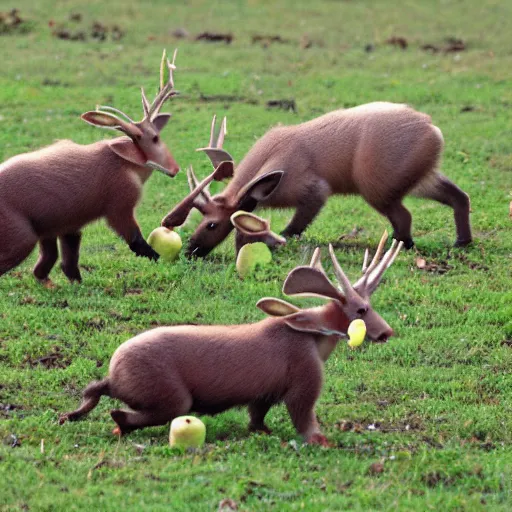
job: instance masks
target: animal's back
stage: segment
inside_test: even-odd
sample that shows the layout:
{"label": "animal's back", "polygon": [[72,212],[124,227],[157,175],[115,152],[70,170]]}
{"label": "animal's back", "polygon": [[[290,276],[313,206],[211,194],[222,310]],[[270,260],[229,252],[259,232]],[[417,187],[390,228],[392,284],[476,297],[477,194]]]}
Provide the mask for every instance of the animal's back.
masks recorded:
{"label": "animal's back", "polygon": [[[230,326],[185,326],[163,327],[142,333],[121,345],[112,357],[109,376],[111,382],[117,397],[124,400],[131,399],[132,393],[126,392],[133,384],[150,380],[152,389],[165,389],[184,386],[192,395],[195,404],[202,404],[202,411],[222,404],[222,409],[235,405],[244,404],[258,396],[268,393],[278,394],[283,393],[286,387],[290,348],[284,339],[289,328],[274,319],[266,319],[255,324]],[[307,353],[312,346],[307,337],[297,334],[294,347]]]}
{"label": "animal's back", "polygon": [[63,140],[36,151],[15,156],[0,165],[0,196],[3,202],[19,214],[28,217],[37,233],[45,236],[62,234],[77,229],[102,215],[106,198],[110,191],[110,180],[104,172],[106,168],[115,167],[120,158],[107,149],[105,143],[101,142],[89,145],[80,145],[68,140]]}

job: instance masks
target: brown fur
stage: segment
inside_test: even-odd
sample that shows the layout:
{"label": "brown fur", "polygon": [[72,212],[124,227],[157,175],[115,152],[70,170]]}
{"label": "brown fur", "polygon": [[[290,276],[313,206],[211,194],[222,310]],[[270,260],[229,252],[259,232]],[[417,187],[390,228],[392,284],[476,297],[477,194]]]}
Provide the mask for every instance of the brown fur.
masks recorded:
{"label": "brown fur", "polygon": [[[295,214],[282,234],[286,236],[299,236],[316,216],[330,196],[334,194],[359,194],[374,208],[389,219],[394,229],[394,238],[404,242],[406,247],[412,247],[411,226],[411,215],[402,203],[403,196],[410,193],[435,200],[453,207],[457,231],[457,246],[471,242],[468,196],[438,172],[443,145],[443,138],[440,130],[432,124],[430,117],[405,105],[381,102],[376,102],[345,110],[338,110],[299,125],[274,128],[259,139],[236,168],[232,180],[221,194],[213,197],[204,213],[204,218],[191,238],[188,253],[200,256],[206,255],[226,237],[232,228],[229,218],[238,208],[251,211],[258,206],[296,208]],[[261,201],[249,201],[239,193],[252,180],[274,170],[284,171],[281,181],[267,198]]]}
{"label": "brown fur", "polygon": [[351,319],[364,317],[370,338],[385,342],[393,333],[388,324],[372,309],[366,296],[358,294],[355,289],[341,291],[331,284],[323,271],[316,251],[310,267],[297,267],[288,276],[282,291],[292,294],[312,293],[331,300],[323,306],[302,310],[282,300],[267,298],[259,300],[258,307],[273,317],[252,324],[225,326],[220,325],[159,327],[136,336],[121,345],[111,359],[108,378],[92,383],[86,388],[81,406],[76,410],[61,416],[60,421],[77,420],[94,408],[103,394],[121,400],[132,410],[114,410],[110,413],[117,424],[116,433],[125,433],[148,426],[163,425],[178,416],[193,412],[201,414],[216,414],[232,407],[248,405],[250,417],[249,429],[269,431],[263,420],[271,406],[280,402],[285,402],[296,430],[310,443],[326,445],[327,441],[320,432],[314,410],[322,388],[323,366],[341,337],[345,336]]}
{"label": "brown fur", "polygon": [[160,114],[158,110],[166,96],[173,94],[172,83],[159,94],[159,102],[151,114],[138,123],[125,121],[113,115],[110,111],[126,115],[110,107],[101,107],[109,112],[95,111],[84,114],[82,118],[91,124],[123,131],[127,136],[81,146],[69,140],[63,140],[42,149],[13,157],[0,165],[0,276],[21,263],[31,252],[39,241],[40,256],[33,273],[40,282],[48,282],[48,276],[58,257],[57,238],[61,240],[62,270],[71,281],[81,281],[78,265],[81,230],[87,224],[100,218],[105,218],[113,230],[123,238],[137,255],[157,260],[158,254],[145,242],[134,216],[134,210],[140,198],[143,185],[155,167],[170,176],[177,174],[179,168],[165,144],[160,140],[159,133],[169,119],[170,114]]}

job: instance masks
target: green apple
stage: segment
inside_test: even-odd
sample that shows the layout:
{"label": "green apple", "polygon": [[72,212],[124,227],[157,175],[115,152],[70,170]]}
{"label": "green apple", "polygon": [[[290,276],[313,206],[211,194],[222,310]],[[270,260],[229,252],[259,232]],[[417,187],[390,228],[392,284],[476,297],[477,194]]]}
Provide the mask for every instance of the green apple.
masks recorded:
{"label": "green apple", "polygon": [[247,244],[240,249],[236,262],[236,267],[239,274],[242,279],[253,273],[258,265],[264,265],[270,263],[272,260],[272,255],[270,250],[264,242],[256,242],[255,243]]}
{"label": "green apple", "polygon": [[184,451],[189,448],[199,448],[204,444],[206,433],[206,428],[204,424],[200,419],[193,416],[183,416],[175,418],[171,423],[169,439],[171,447],[175,447]]}
{"label": "green apple", "polygon": [[152,231],[148,237],[147,242],[160,256],[165,261],[173,261],[177,258],[182,246],[182,240],[178,233],[165,227],[161,226]]}

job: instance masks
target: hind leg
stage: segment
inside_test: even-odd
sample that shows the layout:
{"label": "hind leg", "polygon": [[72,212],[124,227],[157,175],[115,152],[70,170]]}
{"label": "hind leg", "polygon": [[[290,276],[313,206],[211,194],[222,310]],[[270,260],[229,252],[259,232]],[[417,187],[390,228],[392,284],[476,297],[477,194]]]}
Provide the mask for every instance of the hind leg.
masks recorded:
{"label": "hind leg", "polygon": [[[144,400],[148,403],[144,408],[132,406],[132,410],[111,410],[111,416],[118,426],[113,432],[117,434],[124,434],[140,428],[163,425],[169,422],[176,417],[186,414],[191,410],[193,399],[189,392],[183,388],[171,385],[165,395],[159,397],[158,401],[147,399],[141,396],[138,400]],[[126,402],[130,405],[129,401]]]}
{"label": "hind leg", "polygon": [[62,258],[61,267],[62,270],[70,282],[81,282],[82,279],[78,265],[81,237],[81,233],[77,232],[64,235],[60,237],[60,242]]}
{"label": "hind leg", "polygon": [[250,417],[249,429],[250,431],[263,432],[268,434],[272,433],[265,423],[264,419],[267,413],[275,401],[270,400],[263,398],[250,403],[248,408]]}
{"label": "hind leg", "polygon": [[413,248],[414,244],[411,234],[412,217],[410,213],[400,201],[398,201],[389,206],[381,208],[378,208],[378,211],[387,217],[391,223],[394,229],[393,238],[399,241],[403,241],[406,249]]}
{"label": "hind leg", "polygon": [[461,246],[466,246],[472,242],[472,238],[469,215],[470,211],[470,200],[468,195],[447,178],[441,174],[437,174],[437,179],[425,186],[420,186],[414,191],[414,195],[421,197],[432,199],[453,208],[456,227],[457,238],[455,244],[456,247]]}
{"label": "hind leg", "polygon": [[8,224],[0,215],[0,276],[22,263],[31,253],[38,241],[38,237],[28,222],[20,221],[10,219]]}
{"label": "hind leg", "polygon": [[49,274],[56,262],[58,257],[58,251],[56,238],[41,239],[39,243],[40,247],[40,252],[38,260],[34,268],[33,273],[38,281],[44,284],[50,285],[51,283],[48,277]]}

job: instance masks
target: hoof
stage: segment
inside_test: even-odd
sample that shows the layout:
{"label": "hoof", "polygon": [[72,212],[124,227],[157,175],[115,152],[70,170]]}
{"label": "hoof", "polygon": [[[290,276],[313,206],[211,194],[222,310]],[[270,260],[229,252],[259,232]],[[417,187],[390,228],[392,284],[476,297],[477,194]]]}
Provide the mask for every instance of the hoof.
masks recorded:
{"label": "hoof", "polygon": [[458,240],[454,243],[454,247],[465,247],[471,244],[472,243],[472,239],[467,239],[469,240]]}
{"label": "hoof", "polygon": [[327,448],[333,447],[332,446],[324,435],[319,433],[315,433],[310,436],[306,441],[307,444],[321,446]]}

